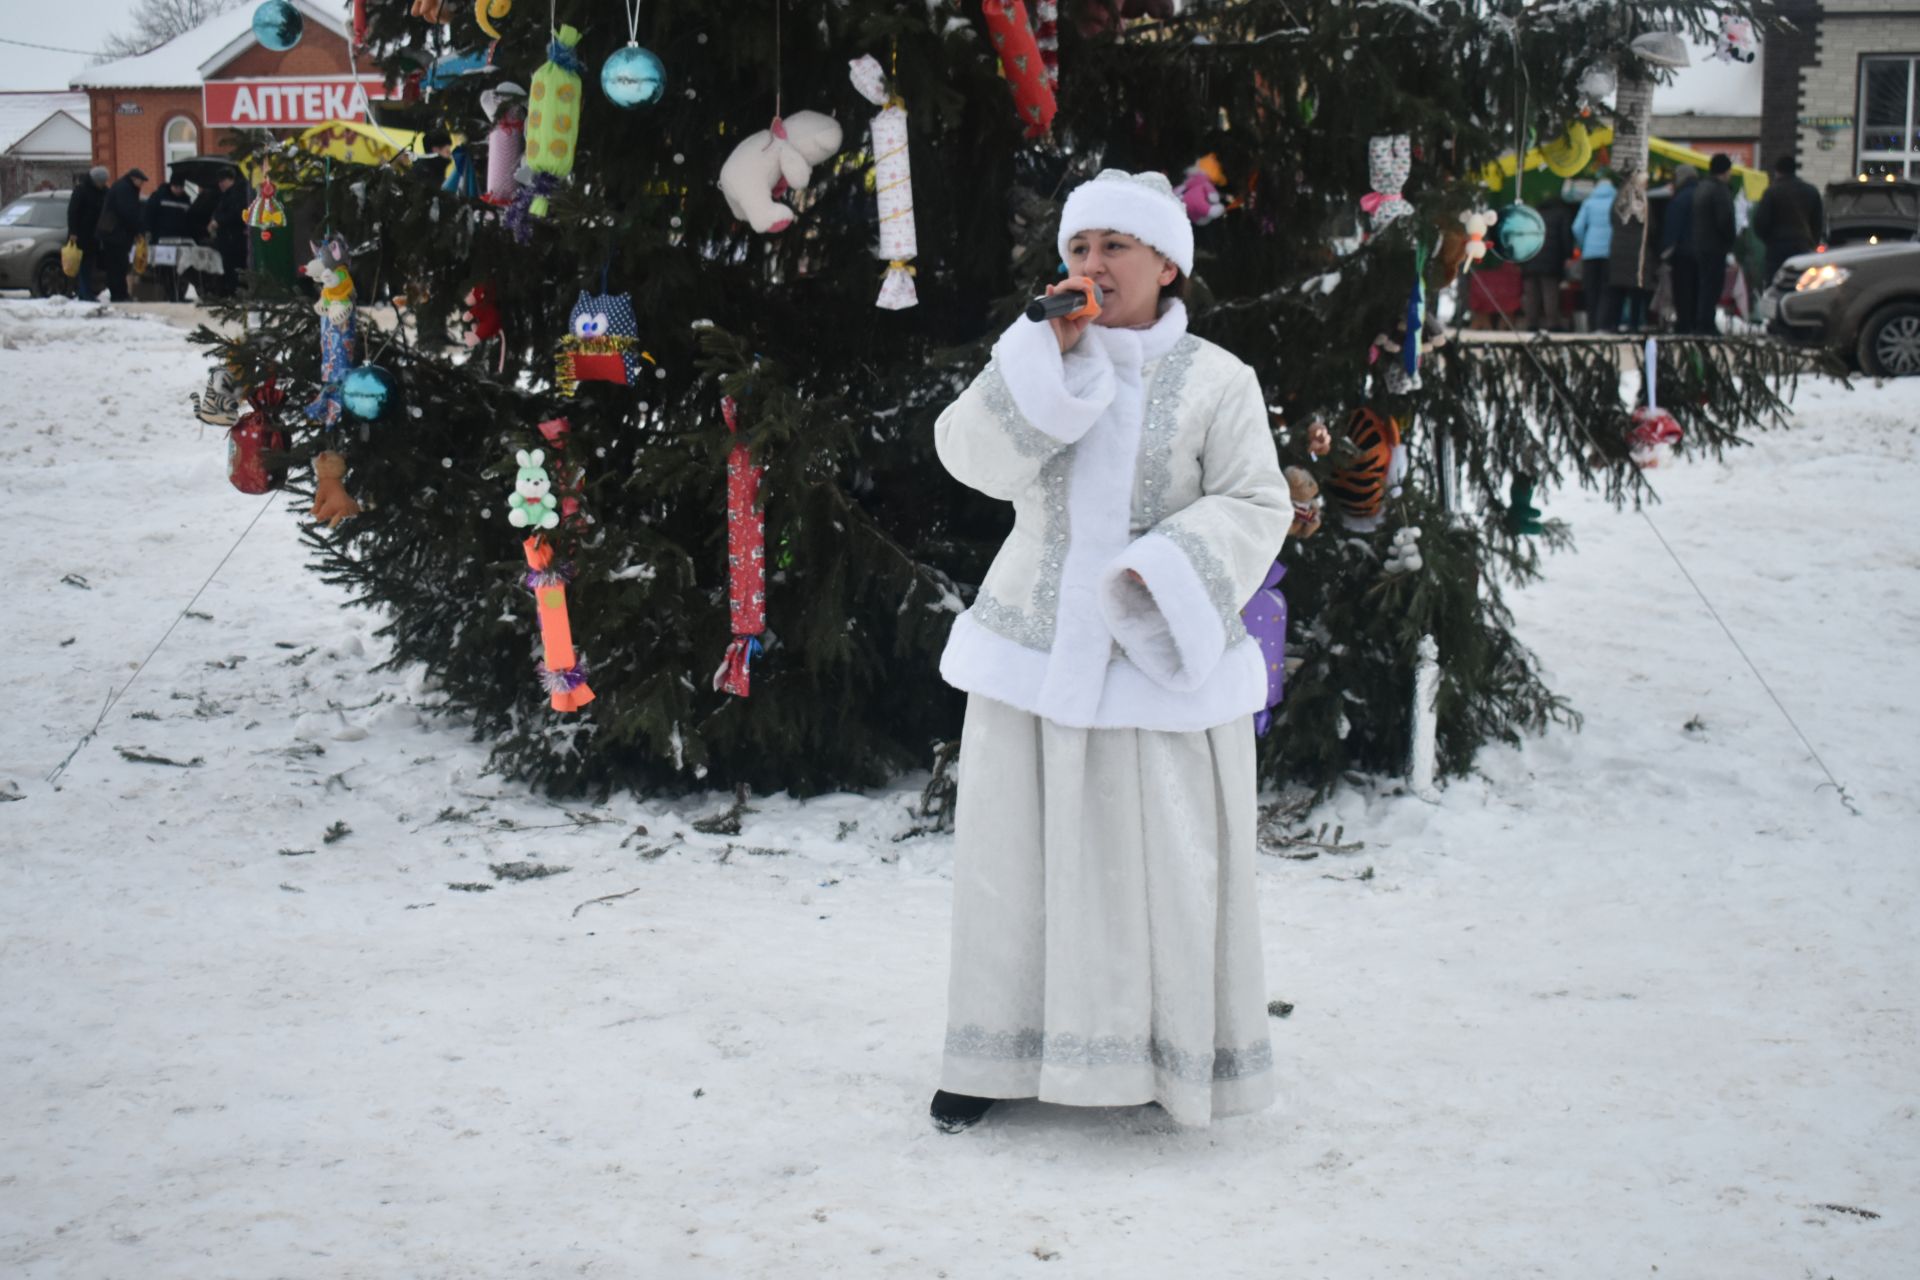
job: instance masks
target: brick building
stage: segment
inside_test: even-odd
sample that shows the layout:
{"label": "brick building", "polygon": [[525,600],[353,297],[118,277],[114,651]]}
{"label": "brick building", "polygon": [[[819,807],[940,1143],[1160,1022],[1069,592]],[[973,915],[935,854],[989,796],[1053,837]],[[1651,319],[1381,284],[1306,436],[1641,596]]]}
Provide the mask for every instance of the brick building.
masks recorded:
{"label": "brick building", "polygon": [[1817,184],[1867,177],[1920,180],[1920,4],[1913,0],[1779,0],[1780,14],[1793,24],[1788,32],[1769,31],[1763,44],[1762,152],[1766,157],[1791,152],[1801,158],[1802,176]]}
{"label": "brick building", "polygon": [[231,130],[257,127],[290,134],[331,119],[366,120],[368,99],[385,95],[380,75],[367,63],[356,77],[341,16],[309,0],[291,0],[305,18],[304,36],[293,48],[280,53],[263,47],[252,34],[250,4],[224,13],[144,54],[87,69],[71,82],[91,100],[92,162],[106,166],[115,177],[136,166],[158,182],[171,161],[196,155],[224,153]]}

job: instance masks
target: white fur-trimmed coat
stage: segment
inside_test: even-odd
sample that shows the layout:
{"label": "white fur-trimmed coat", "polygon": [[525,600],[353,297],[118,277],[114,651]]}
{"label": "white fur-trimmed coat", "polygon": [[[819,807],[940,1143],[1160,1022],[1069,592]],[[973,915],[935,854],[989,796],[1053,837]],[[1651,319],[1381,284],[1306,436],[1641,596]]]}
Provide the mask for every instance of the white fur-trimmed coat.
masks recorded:
{"label": "white fur-trimmed coat", "polygon": [[1266,706],[1267,678],[1261,651],[1240,622],[1240,610],[1260,586],[1287,533],[1293,513],[1256,374],[1227,351],[1188,333],[1185,306],[1173,300],[1149,329],[1090,327],[1064,357],[1050,325],[1019,319],[998,341],[988,366],[936,421],[936,446],[943,465],[962,483],[1015,505],[1015,523],[969,609],[957,619],[940,665],[946,682],[1071,727],[1196,731],[1222,725]]}

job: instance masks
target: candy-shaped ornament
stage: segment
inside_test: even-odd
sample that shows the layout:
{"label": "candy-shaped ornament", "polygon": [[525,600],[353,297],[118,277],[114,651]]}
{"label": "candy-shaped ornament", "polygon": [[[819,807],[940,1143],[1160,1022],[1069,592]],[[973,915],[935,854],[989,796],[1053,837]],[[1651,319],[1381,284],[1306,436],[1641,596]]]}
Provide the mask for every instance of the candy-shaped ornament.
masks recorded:
{"label": "candy-shaped ornament", "polygon": [[1022,0],[983,0],[982,10],[990,40],[1014,98],[1016,112],[1028,138],[1038,138],[1047,132],[1058,109],[1048,72]]}
{"label": "candy-shaped ornament", "polygon": [[1377,234],[1398,219],[1414,212],[1411,203],[1404,198],[1403,192],[1410,175],[1411,145],[1409,134],[1376,135],[1370,139],[1368,153],[1371,193],[1360,200],[1361,209],[1371,217],[1373,231]]}
{"label": "candy-shaped ornament", "polygon": [[581,35],[572,25],[562,25],[548,44],[548,60],[535,72],[530,91],[525,133],[527,166],[535,174],[533,187],[524,194],[526,217],[545,218],[549,208],[549,198],[560,180],[570,175],[576,155],[582,96],[581,75],[585,67],[576,51]]}
{"label": "candy-shaped ornament", "polygon": [[898,95],[889,95],[883,71],[872,56],[852,60],[850,74],[856,89],[869,101],[883,108],[870,122],[874,159],[871,177],[879,214],[878,256],[889,264],[875,305],[883,309],[898,310],[917,305],[911,261],[917,254],[917,236],[914,218],[907,112]]}
{"label": "candy-shaped ornament", "polygon": [[503,82],[493,88],[482,91],[479,102],[491,122],[487,138],[486,188],[482,198],[487,204],[505,208],[513,203],[518,189],[516,175],[524,157],[527,110],[525,89],[512,82]]}
{"label": "candy-shaped ornament", "polygon": [[319,314],[321,349],[320,394],[304,408],[305,416],[323,426],[336,426],[342,414],[341,385],[352,367],[352,349],[356,330],[355,289],[350,269],[350,257],[344,237],[334,235],[310,246],[314,255],[301,271],[319,286],[320,293],[314,307]]}
{"label": "candy-shaped ornament", "polygon": [[[765,603],[766,571],[764,543],[764,514],[759,505],[759,489],[765,468],[753,465],[749,446],[741,441],[730,450],[727,469],[728,553],[730,621],[732,638],[713,679],[713,688],[742,698],[750,695],[750,663],[762,650],[761,636],[766,632]],[[722,414],[730,435],[738,436],[737,403],[731,396],[722,400]]]}
{"label": "candy-shaped ornament", "polygon": [[268,377],[248,392],[249,411],[229,430],[228,462],[230,483],[240,492],[254,496],[284,487],[287,465],[283,456],[288,446],[288,437],[275,423],[273,413],[284,403],[285,395],[280,391],[274,378]]}

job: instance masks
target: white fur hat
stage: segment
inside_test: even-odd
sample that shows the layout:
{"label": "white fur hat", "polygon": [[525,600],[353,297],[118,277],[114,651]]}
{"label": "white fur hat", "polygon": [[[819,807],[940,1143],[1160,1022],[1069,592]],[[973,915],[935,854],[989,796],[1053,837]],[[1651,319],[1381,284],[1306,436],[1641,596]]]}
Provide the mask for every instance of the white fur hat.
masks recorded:
{"label": "white fur hat", "polygon": [[1135,174],[1107,168],[1072,191],[1066,201],[1061,218],[1057,247],[1062,261],[1067,261],[1068,243],[1074,233],[1095,229],[1108,229],[1123,232],[1147,244],[1172,261],[1188,276],[1193,270],[1193,229],[1185,208],[1173,192],[1170,182],[1162,173],[1148,171]]}

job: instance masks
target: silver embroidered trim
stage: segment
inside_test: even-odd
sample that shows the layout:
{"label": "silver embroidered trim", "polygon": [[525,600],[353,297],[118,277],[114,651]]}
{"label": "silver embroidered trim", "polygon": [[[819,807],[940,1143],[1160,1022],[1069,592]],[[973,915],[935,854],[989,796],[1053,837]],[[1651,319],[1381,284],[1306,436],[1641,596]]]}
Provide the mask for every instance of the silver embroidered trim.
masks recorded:
{"label": "silver embroidered trim", "polygon": [[1159,523],[1167,511],[1171,481],[1171,452],[1179,424],[1176,411],[1193,361],[1200,348],[1200,340],[1192,334],[1184,335],[1163,359],[1149,382],[1139,464],[1140,487],[1139,512],[1133,532],[1137,535]]}
{"label": "silver embroidered trim", "polygon": [[1051,646],[1051,628],[1034,615],[1005,604],[982,588],[977,594],[974,604],[969,611],[974,620],[984,627],[1025,647],[1043,652],[1049,651]]}
{"label": "silver embroidered trim", "polygon": [[1043,464],[1035,483],[1039,488],[1046,520],[1041,537],[1041,561],[1033,592],[1031,611],[1000,601],[981,588],[969,613],[977,623],[1027,648],[1050,653],[1055,638],[1060,586],[1071,535],[1068,507],[1069,479],[1075,447],[1067,447]]}
{"label": "silver embroidered trim", "polygon": [[1026,458],[1043,458],[1059,452],[1066,445],[1032,425],[1019,410],[997,362],[997,357],[990,360],[981,373],[981,392],[984,403],[1006,433],[1015,450]]}
{"label": "silver embroidered trim", "polygon": [[1240,605],[1236,603],[1234,584],[1226,569],[1203,537],[1176,523],[1171,523],[1156,530],[1176,545],[1186,556],[1194,568],[1211,602],[1220,616],[1228,648],[1246,637]]}
{"label": "silver embroidered trim", "polygon": [[1157,1038],[1112,1036],[1088,1037],[1072,1033],[1046,1032],[1034,1027],[991,1032],[975,1023],[948,1029],[945,1051],[956,1056],[1079,1067],[1139,1066],[1149,1063],[1159,1071],[1193,1084],[1237,1080],[1271,1071],[1273,1064],[1272,1044],[1268,1037],[1241,1048],[1219,1046],[1205,1051],[1187,1051]]}

